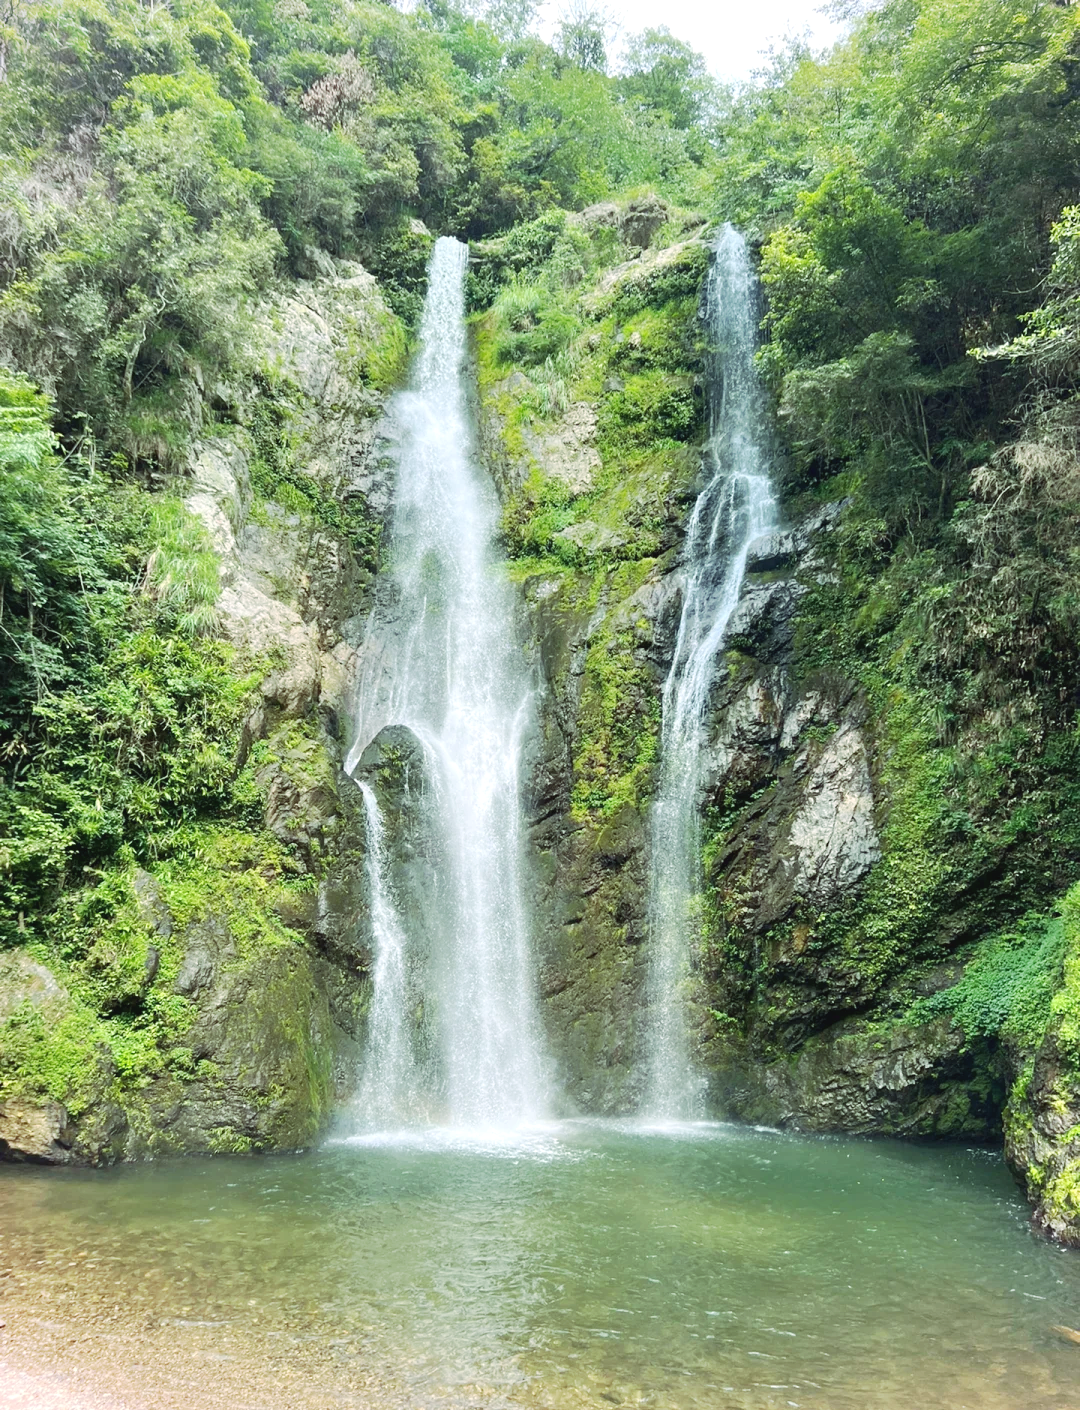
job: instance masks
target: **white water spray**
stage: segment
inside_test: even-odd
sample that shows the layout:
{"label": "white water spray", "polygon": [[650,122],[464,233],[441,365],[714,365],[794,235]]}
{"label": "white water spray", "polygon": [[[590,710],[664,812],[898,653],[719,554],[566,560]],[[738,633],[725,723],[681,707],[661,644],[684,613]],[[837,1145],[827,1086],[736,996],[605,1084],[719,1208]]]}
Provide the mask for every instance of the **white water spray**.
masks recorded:
{"label": "white water spray", "polygon": [[[358,693],[359,730],[349,765],[386,724],[408,726],[424,750],[425,796],[443,875],[430,877],[440,899],[428,931],[424,992],[434,998],[436,1055],[425,1076],[429,1103],[456,1126],[510,1127],[543,1114],[544,1080],[523,895],[519,756],[531,705],[531,685],[514,629],[511,591],[499,572],[491,548],[499,517],[494,488],[475,466],[464,396],[466,246],[444,237],[434,246],[418,354],[409,390],[395,397],[391,413],[400,437],[390,568],[395,601],[386,621],[373,623],[373,636],[384,643]],[[378,1071],[379,1032],[408,1034],[407,985],[397,982],[392,954],[411,926],[396,912],[375,929],[376,960],[370,1061]],[[407,1064],[385,1063],[379,1105],[361,1113],[364,1123],[414,1115]]]}
{"label": "white water spray", "polygon": [[664,688],[660,781],[651,815],[650,936],[644,1113],[667,1121],[699,1117],[704,1083],[691,1057],[688,1027],[692,966],[700,937],[701,849],[700,816],[705,715],[716,666],[741,591],[750,544],[776,525],[776,505],[769,476],[765,404],[754,361],[759,319],[757,285],[743,238],[728,224],[718,238],[707,287],[706,323],[715,352],[707,458],[714,472],[696,502],[687,531],[682,611],[673,661]]}
{"label": "white water spray", "polygon": [[356,1103],[365,1125],[386,1125],[406,1119],[420,1119],[424,1112],[420,1081],[408,1018],[410,1009],[407,964],[407,941],[389,885],[383,821],[373,788],[361,781],[366,833],[366,866],[372,929],[376,950],[365,1064]]}

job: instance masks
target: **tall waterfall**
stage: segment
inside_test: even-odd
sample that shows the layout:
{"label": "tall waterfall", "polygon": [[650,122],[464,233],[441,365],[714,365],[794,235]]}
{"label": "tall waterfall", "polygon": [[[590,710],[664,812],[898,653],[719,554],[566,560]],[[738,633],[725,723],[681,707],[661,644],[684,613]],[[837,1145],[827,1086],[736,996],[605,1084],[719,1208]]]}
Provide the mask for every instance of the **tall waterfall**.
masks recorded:
{"label": "tall waterfall", "polygon": [[691,1058],[688,1026],[692,963],[700,935],[701,851],[700,821],[705,713],[716,665],[741,590],[750,544],[776,524],[776,507],[770,480],[765,430],[766,409],[754,361],[759,317],[758,290],[745,242],[734,228],[726,224],[719,235],[707,287],[707,322],[713,358],[707,462],[712,476],[698,498],[690,520],[685,548],[682,610],[674,656],[664,688],[660,780],[650,819],[650,959],[646,1043],[645,1114],[660,1119],[687,1119],[699,1115],[703,1083]]}
{"label": "tall waterfall", "polygon": [[[411,922],[390,903],[380,915],[377,896],[392,897],[385,875],[372,877],[372,908],[376,955],[368,1064],[360,1096],[360,1118],[369,1125],[414,1115],[416,1066],[408,968],[421,971],[416,988],[435,1015],[422,1067],[427,1107],[459,1126],[511,1126],[543,1113],[544,1075],[522,887],[519,757],[531,706],[531,683],[514,630],[512,596],[491,552],[499,511],[493,487],[475,464],[464,393],[466,245],[443,237],[434,246],[417,357],[409,388],[395,398],[390,412],[399,440],[388,592],[384,592],[383,621],[372,623],[374,665],[358,690],[359,731],[349,760],[353,767],[368,743],[387,725],[407,726],[422,748],[426,818],[435,842],[425,887],[438,901],[426,911],[424,944],[412,943]],[[388,866],[373,793],[366,794],[369,854],[384,871]]]}

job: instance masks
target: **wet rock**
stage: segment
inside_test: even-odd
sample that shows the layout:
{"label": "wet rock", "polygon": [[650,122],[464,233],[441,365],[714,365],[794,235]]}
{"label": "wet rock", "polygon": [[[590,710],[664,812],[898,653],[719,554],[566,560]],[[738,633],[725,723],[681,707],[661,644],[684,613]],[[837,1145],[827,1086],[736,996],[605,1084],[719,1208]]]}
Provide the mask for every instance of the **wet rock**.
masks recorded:
{"label": "wet rock", "polygon": [[985,1082],[975,1083],[976,1059],[962,1033],[944,1016],[925,1023],[896,1022],[876,1024],[850,1019],[807,1042],[795,1058],[786,1062],[748,1066],[741,1075],[724,1074],[719,1081],[720,1098],[731,1112],[798,1130],[994,1139],[999,1117]]}
{"label": "wet rock", "polygon": [[55,1164],[67,1163],[72,1159],[70,1131],[67,1110],[61,1103],[49,1101],[38,1103],[10,1098],[0,1103],[0,1160],[37,1162]]}
{"label": "wet rock", "polygon": [[406,793],[420,785],[425,773],[423,744],[409,727],[402,725],[386,725],[363,750],[354,771],[356,777],[370,780],[376,788],[395,787]]}
{"label": "wet rock", "polygon": [[746,572],[751,573],[759,573],[778,570],[791,567],[795,559],[797,552],[795,537],[792,533],[777,530],[753,540],[747,551]]}
{"label": "wet rock", "polygon": [[221,920],[210,916],[192,927],[185,938],[193,992],[198,995],[199,1010],[187,1042],[205,1072],[181,1084],[175,1078],[163,1075],[142,1093],[150,1129],[131,1133],[125,1149],[129,1157],[149,1152],[299,1148],[316,1136],[331,1112],[335,1053],[344,1040],[331,1017],[325,977],[319,963],[301,946],[283,943],[246,956],[238,952]]}
{"label": "wet rock", "polygon": [[266,798],[264,817],[266,827],[283,842],[299,848],[311,873],[319,870],[318,858],[331,847],[347,809],[343,796],[350,789],[341,772],[340,753],[333,742],[309,736],[296,737],[287,726],[268,738],[270,759],[258,772],[256,779]]}
{"label": "wet rock", "polygon": [[825,904],[857,886],[882,855],[874,818],[874,805],[867,753],[860,729],[846,721],[831,735],[803,787],[801,803],[791,822],[789,840],[794,853],[792,891],[813,904]]}
{"label": "wet rock", "polygon": [[585,402],[579,402],[572,405],[551,430],[540,433],[524,428],[522,433],[528,451],[545,469],[546,473],[562,483],[575,495],[584,493],[591,488],[594,476],[601,466],[601,459],[595,444],[597,428],[597,416],[594,406]]}
{"label": "wet rock", "polygon": [[761,582],[750,578],[746,580],[738,603],[729,620],[727,638],[729,645],[743,651],[751,650],[766,657],[775,655],[778,649],[788,644],[798,600],[807,589],[793,575],[777,580]]}

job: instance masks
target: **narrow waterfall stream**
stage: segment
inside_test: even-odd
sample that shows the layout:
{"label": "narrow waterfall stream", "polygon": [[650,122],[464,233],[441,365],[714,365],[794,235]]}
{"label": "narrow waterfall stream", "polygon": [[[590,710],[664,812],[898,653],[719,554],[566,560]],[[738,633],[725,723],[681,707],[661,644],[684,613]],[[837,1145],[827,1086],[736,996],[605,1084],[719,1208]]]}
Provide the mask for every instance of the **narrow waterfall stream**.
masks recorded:
{"label": "narrow waterfall stream", "polygon": [[[375,793],[365,791],[369,857],[380,872],[372,878],[372,917],[376,957],[367,1067],[359,1095],[359,1122],[367,1128],[416,1120],[419,1096],[428,1116],[459,1126],[510,1127],[542,1114],[544,1079],[522,887],[519,753],[531,705],[531,684],[514,629],[511,594],[491,553],[498,509],[495,491],[475,463],[464,391],[466,246],[448,237],[435,242],[417,357],[409,388],[395,398],[391,411],[399,443],[388,594],[370,635],[382,644],[358,690],[358,731],[348,766],[356,768],[366,747],[385,726],[406,727],[422,751],[425,822],[433,838],[425,946],[414,940],[410,922],[396,910]],[[414,1049],[417,1007],[434,1014],[426,1040],[427,1060]]]}
{"label": "narrow waterfall stream", "polygon": [[713,355],[710,382],[710,429],[706,455],[713,473],[692,510],[685,548],[683,602],[675,652],[663,693],[660,783],[650,818],[650,959],[645,1064],[645,1115],[658,1119],[691,1119],[701,1114],[702,1082],[690,1055],[688,1004],[692,962],[700,923],[700,817],[704,721],[709,694],[730,621],[738,602],[751,543],[775,526],[777,509],[771,485],[765,433],[766,408],[754,360],[760,315],[757,283],[743,237],[729,224],[718,237],[706,291],[706,318]]}
{"label": "narrow waterfall stream", "polygon": [[420,1119],[424,1113],[420,1079],[410,1031],[410,1005],[407,968],[407,937],[389,888],[384,826],[375,792],[368,783],[361,781],[359,785],[363,798],[366,835],[366,865],[372,931],[376,944],[372,1002],[369,1014],[367,1055],[357,1105],[367,1120],[382,1125],[407,1118]]}

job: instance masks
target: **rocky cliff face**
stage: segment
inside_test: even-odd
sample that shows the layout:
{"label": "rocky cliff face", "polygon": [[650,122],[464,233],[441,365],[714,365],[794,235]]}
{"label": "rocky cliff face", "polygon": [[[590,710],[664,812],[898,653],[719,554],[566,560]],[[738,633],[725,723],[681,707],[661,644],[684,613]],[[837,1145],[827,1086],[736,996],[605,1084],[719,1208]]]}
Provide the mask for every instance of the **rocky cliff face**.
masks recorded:
{"label": "rocky cliff face", "polygon": [[[248,686],[235,770],[250,799],[251,823],[204,829],[196,858],[146,868],[131,866],[110,880],[112,900],[85,961],[66,970],[45,954],[7,953],[0,968],[0,1036],[16,1059],[0,1102],[0,1154],[29,1160],[97,1162],[164,1152],[296,1148],[321,1131],[352,1088],[366,999],[366,901],[362,881],[362,828],[354,786],[341,773],[348,701],[390,488],[378,454],[377,429],[385,391],[400,369],[405,339],[369,273],[319,255],[317,276],[255,311],[249,332],[259,371],[252,387],[215,394],[234,406],[233,420],[196,444],[177,486],[206,529],[221,571],[216,625],[234,675]],[[88,976],[100,976],[106,948],[121,944],[128,975],[122,985],[88,993]],[[137,1056],[129,1051],[132,1034],[144,1043]]]}

